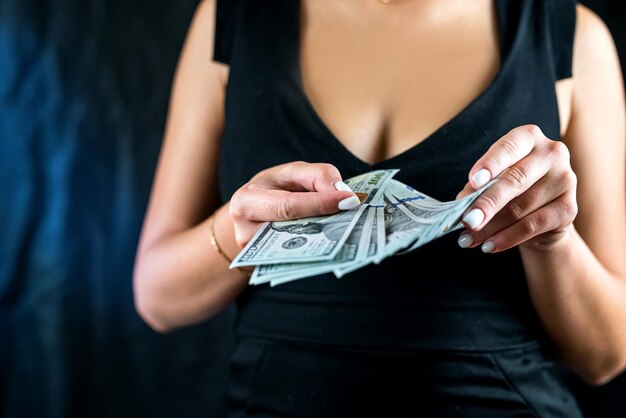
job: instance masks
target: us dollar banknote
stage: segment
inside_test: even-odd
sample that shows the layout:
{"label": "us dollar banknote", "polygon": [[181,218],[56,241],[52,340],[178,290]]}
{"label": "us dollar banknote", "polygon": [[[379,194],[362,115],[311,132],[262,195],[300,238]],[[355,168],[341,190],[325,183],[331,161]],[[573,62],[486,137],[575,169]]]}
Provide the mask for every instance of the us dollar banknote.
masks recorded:
{"label": "us dollar banknote", "polygon": [[393,177],[398,170],[377,170],[354,177],[344,181],[358,197],[362,205],[354,209],[327,216],[313,217],[296,220],[264,223],[246,246],[236,257],[231,264],[231,268],[246,266],[252,266],[278,263],[328,261],[336,257],[357,222],[365,207],[372,202],[377,202],[381,200],[386,182]]}
{"label": "us dollar banknote", "polygon": [[379,263],[387,257],[412,251],[450,232],[462,228],[461,216],[482,192],[490,187],[495,181],[461,199],[445,202],[441,202],[392,178],[399,170],[378,170],[348,179],[344,181],[360,199],[361,205],[357,208],[332,215],[308,218],[283,222],[268,222],[262,225],[253,238],[233,261],[230,267],[247,266],[256,266],[248,283],[255,285],[268,283],[274,286],[301,279],[332,274],[338,279],[371,263]]}

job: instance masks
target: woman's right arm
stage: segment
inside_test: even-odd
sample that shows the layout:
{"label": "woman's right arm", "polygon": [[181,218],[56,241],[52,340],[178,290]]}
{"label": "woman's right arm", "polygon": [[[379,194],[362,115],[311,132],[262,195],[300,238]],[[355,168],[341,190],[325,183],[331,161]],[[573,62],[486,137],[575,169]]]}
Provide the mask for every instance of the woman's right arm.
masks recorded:
{"label": "woman's right arm", "polygon": [[263,221],[291,219],[337,212],[339,201],[357,199],[351,192],[337,191],[335,183],[342,180],[336,168],[327,164],[311,164],[299,162],[273,167],[259,173],[234,194],[230,202],[218,208],[217,171],[219,148],[224,122],[224,99],[229,67],[212,61],[215,18],[215,0],[204,0],[198,7],[184,45],[174,80],[165,135],[135,260],[134,283],[135,304],[139,314],[153,329],[163,332],[204,320],[219,312],[247,286],[249,272],[228,269],[228,263],[210,244],[209,215],[215,214],[214,232],[221,248],[231,259],[240,251]]}

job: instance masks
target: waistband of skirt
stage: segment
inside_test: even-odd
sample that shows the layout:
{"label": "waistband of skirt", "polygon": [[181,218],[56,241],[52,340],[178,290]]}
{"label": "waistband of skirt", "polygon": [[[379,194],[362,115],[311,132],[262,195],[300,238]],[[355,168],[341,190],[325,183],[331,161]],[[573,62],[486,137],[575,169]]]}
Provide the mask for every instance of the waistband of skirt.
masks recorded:
{"label": "waistband of skirt", "polygon": [[422,299],[375,297],[341,295],[305,294],[275,291],[271,288],[255,291],[238,304],[238,316],[236,326],[236,335],[305,343],[367,349],[400,350],[499,351],[536,344],[545,337],[534,310],[527,306],[517,306],[511,302],[492,300],[447,301]]}

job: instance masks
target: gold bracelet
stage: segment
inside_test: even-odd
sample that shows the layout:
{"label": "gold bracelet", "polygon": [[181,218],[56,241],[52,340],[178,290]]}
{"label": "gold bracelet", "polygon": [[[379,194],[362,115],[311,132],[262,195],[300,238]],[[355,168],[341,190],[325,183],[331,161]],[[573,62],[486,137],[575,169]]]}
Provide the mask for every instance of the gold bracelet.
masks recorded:
{"label": "gold bracelet", "polygon": [[210,237],[209,235],[210,242],[213,248],[227,261],[229,265],[232,263],[232,259],[229,258],[224,252],[221,248],[216,238],[214,229],[215,219],[215,214],[214,214],[209,217],[209,225]]}

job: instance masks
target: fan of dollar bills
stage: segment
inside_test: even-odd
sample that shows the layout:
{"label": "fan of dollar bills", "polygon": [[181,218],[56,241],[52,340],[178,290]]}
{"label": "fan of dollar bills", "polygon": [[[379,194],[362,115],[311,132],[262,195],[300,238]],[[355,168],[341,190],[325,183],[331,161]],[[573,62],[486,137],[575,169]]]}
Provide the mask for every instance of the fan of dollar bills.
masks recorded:
{"label": "fan of dollar bills", "polygon": [[268,283],[272,286],[325,273],[334,273],[337,278],[371,263],[379,263],[384,259],[400,252],[408,252],[463,226],[460,220],[463,214],[480,194],[491,185],[493,181],[477,191],[458,200],[446,202],[440,202],[392,178],[399,169],[372,171],[344,181],[359,198],[362,204],[354,209],[326,216],[304,218],[296,220],[264,223],[246,246],[233,261],[230,267],[256,266],[248,283],[255,285]]}

